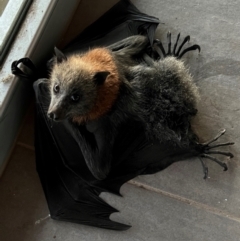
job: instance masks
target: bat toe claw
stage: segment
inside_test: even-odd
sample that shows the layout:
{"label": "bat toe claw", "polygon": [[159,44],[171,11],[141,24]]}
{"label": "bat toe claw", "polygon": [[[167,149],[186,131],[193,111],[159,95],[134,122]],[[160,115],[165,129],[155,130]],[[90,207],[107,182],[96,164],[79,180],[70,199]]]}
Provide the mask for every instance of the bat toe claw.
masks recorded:
{"label": "bat toe claw", "polygon": [[167,57],[168,56],[173,56],[177,58],[178,59],[182,58],[182,56],[186,53],[190,51],[197,50],[200,52],[201,50],[200,46],[196,44],[190,47],[185,49],[181,52],[182,49],[185,44],[190,41],[190,35],[186,36],[180,46],[179,46],[177,51],[176,51],[178,43],[180,36],[180,32],[177,36],[177,38],[173,48],[173,50],[171,50],[171,33],[169,30],[167,34],[168,44],[168,51],[166,52],[163,46],[161,41],[157,39],[153,41],[154,45],[154,52],[155,50],[161,59],[161,54],[163,54],[163,58]]}
{"label": "bat toe claw", "polygon": [[[229,142],[216,144],[214,145],[209,145],[211,144],[218,140],[221,136],[225,134],[226,130],[224,129],[223,129],[213,138],[209,141],[205,143],[201,144],[202,148],[200,156],[201,158],[205,158],[213,161],[223,167],[223,171],[227,171],[228,169],[228,167],[226,163],[220,161],[218,158],[211,156],[213,154],[217,154],[226,156],[230,158],[232,158],[235,156],[230,152],[223,151],[217,150],[212,150],[215,148],[225,146],[229,146],[234,144],[234,142]],[[206,167],[202,160],[201,161],[203,166],[204,174],[205,174],[204,178],[205,180],[206,174]]]}

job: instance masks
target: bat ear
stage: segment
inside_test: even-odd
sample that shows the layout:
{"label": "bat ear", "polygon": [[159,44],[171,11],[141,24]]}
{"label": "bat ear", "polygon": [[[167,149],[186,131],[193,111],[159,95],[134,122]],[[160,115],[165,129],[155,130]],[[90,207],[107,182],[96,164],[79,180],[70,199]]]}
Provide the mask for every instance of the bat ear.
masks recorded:
{"label": "bat ear", "polygon": [[94,78],[93,77],[94,82],[98,85],[102,85],[105,81],[107,77],[110,73],[111,72],[105,71],[101,71],[103,72],[99,72],[95,73]]}
{"label": "bat ear", "polygon": [[54,47],[54,51],[57,61],[57,63],[60,63],[67,60],[67,57],[63,54],[65,53],[63,53],[56,47]]}

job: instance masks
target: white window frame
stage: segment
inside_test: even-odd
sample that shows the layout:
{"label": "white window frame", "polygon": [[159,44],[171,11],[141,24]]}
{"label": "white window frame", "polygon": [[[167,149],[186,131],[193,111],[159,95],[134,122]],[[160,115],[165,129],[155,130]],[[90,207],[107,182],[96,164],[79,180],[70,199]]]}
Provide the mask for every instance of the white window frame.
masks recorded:
{"label": "white window frame", "polygon": [[0,64],[2,64],[5,56],[20,26],[28,10],[30,5],[32,4],[33,0],[8,0],[7,4],[3,10],[3,11],[0,18]]}
{"label": "white window frame", "polygon": [[1,176],[10,154],[17,134],[27,107],[29,104],[29,91],[31,87],[31,84],[21,81],[16,77],[11,75],[11,63],[23,57],[28,57],[37,65],[51,53],[54,47],[67,28],[74,13],[81,0],[34,0],[22,25],[13,43],[1,69],[0,74],[0,176]]}

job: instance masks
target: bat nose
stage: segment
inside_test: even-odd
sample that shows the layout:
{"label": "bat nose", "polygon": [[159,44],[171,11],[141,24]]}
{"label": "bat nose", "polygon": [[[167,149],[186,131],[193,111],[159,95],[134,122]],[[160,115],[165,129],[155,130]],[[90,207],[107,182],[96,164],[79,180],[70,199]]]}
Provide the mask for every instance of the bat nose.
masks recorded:
{"label": "bat nose", "polygon": [[51,113],[48,113],[48,117],[53,120],[56,121],[57,121],[61,118],[60,117],[57,113],[53,112],[49,112]]}

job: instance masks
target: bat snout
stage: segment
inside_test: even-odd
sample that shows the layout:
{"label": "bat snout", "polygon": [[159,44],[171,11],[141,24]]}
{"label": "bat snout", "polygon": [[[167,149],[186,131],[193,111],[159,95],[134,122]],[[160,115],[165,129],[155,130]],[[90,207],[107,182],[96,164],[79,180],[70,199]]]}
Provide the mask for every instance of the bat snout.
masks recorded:
{"label": "bat snout", "polygon": [[52,119],[54,121],[60,121],[64,119],[65,119],[65,115],[63,111],[60,109],[54,109],[56,110],[49,109],[47,114],[48,118]]}
{"label": "bat snout", "polygon": [[59,121],[60,119],[59,115],[55,114],[57,113],[51,112],[47,114],[49,116],[47,117],[55,121]]}

